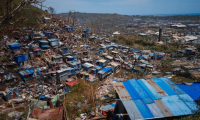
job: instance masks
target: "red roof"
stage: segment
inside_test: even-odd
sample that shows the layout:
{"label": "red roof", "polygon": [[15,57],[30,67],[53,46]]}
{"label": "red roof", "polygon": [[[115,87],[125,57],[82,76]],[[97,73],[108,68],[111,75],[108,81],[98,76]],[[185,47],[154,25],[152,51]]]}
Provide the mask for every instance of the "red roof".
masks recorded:
{"label": "red roof", "polygon": [[69,85],[71,87],[78,84],[78,81],[74,79],[75,80],[69,81],[71,82],[66,82],[66,85]]}
{"label": "red roof", "polygon": [[33,48],[34,51],[41,50],[38,48]]}

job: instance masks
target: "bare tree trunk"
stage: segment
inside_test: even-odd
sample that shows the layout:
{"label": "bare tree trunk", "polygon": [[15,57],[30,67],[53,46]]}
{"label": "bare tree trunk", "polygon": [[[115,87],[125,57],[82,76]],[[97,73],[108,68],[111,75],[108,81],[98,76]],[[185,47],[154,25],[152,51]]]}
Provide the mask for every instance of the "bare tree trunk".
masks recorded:
{"label": "bare tree trunk", "polygon": [[[6,14],[2,16],[1,17],[0,23],[0,27],[2,27],[2,25],[10,22],[17,14],[18,13],[22,10],[29,5],[33,3],[37,3],[36,4],[40,1],[38,0],[21,0],[20,4],[16,7],[13,9],[12,10],[13,4],[13,0],[8,0],[6,1],[6,5],[5,10],[6,8]],[[46,1],[44,0],[42,1],[40,2],[42,2]],[[2,9],[4,9],[3,7]]]}
{"label": "bare tree trunk", "polygon": [[96,118],[96,108],[94,95],[93,86],[91,86],[92,93],[93,103],[95,116]]}

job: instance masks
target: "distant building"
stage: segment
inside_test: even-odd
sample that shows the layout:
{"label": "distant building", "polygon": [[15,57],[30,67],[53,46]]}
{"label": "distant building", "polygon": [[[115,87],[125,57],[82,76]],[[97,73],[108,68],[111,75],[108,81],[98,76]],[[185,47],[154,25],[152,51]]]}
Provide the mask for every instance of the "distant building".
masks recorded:
{"label": "distant building", "polygon": [[121,34],[117,31],[113,33],[113,37],[115,35],[119,35]]}
{"label": "distant building", "polygon": [[171,28],[179,29],[183,29],[186,28],[186,25],[180,24],[175,24],[171,25]]}
{"label": "distant building", "polygon": [[50,23],[51,22],[51,18],[45,17],[44,18],[44,22],[46,23]]}
{"label": "distant building", "polygon": [[149,36],[149,34],[141,33],[139,33],[139,36],[145,37]]}
{"label": "distant building", "polygon": [[200,24],[188,24],[187,27],[187,29],[191,30],[195,30],[200,29]]}

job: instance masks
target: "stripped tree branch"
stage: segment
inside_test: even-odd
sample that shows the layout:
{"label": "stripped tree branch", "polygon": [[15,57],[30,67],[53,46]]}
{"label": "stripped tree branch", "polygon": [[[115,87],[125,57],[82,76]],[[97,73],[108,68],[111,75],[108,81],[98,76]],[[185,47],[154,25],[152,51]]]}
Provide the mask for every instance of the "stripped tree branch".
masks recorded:
{"label": "stripped tree branch", "polygon": [[4,14],[4,15],[0,17],[1,18],[0,23],[0,28],[3,24],[10,23],[10,19],[11,21],[17,14],[18,13],[22,10],[29,5],[33,3],[37,3],[36,4],[46,1],[44,0],[21,0],[21,1],[14,9],[13,0],[6,0],[6,4],[5,8],[6,14]]}

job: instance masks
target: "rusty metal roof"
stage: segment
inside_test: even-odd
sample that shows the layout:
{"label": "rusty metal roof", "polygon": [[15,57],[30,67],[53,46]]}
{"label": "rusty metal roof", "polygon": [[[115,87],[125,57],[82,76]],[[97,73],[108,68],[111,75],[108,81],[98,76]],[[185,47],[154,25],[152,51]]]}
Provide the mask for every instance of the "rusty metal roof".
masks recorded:
{"label": "rusty metal roof", "polygon": [[168,117],[177,116],[189,115],[194,113],[194,112],[198,111],[198,107],[197,105],[192,98],[185,93],[169,79],[165,78],[154,78],[152,79],[140,79],[142,80],[131,79],[124,82],[114,84],[114,87],[122,102],[122,103],[128,114],[130,119],[132,120],[151,119]]}
{"label": "rusty metal roof", "polygon": [[161,97],[169,95],[159,86],[151,79],[146,79],[146,80],[153,88]]}
{"label": "rusty metal roof", "polygon": [[121,100],[132,100],[131,96],[130,95],[123,84],[124,83],[119,82],[121,83],[115,83],[114,85],[114,89],[115,87],[116,91],[118,94]]}

